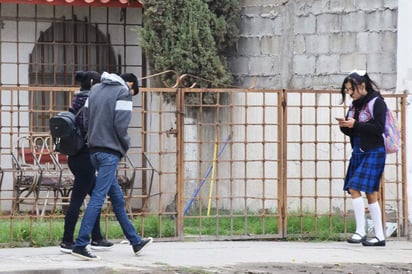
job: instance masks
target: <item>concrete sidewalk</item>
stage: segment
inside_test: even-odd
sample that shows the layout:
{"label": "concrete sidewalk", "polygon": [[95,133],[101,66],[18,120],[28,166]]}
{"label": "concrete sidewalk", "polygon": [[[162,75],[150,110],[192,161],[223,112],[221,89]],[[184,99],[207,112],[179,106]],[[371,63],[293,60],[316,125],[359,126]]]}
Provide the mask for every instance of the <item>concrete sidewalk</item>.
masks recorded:
{"label": "concrete sidewalk", "polygon": [[[412,270],[412,242],[406,241],[388,241],[386,247],[364,247],[359,244],[349,244],[345,242],[293,242],[271,241],[217,241],[215,242],[155,242],[150,246],[138,257],[134,256],[131,245],[116,243],[112,250],[96,252],[95,253],[103,258],[99,261],[84,261],[69,254],[62,254],[57,247],[29,248],[14,248],[0,249],[0,273],[140,273],[164,273],[168,272],[181,273],[203,273],[207,272],[224,273],[238,272],[245,270],[250,273],[257,273],[250,270],[250,266],[267,266],[282,265],[297,266],[330,265],[341,266],[347,264],[361,264],[400,265],[402,270],[395,273],[412,273],[412,272],[401,272]],[[261,273],[271,273],[272,269],[267,272],[258,272]]]}

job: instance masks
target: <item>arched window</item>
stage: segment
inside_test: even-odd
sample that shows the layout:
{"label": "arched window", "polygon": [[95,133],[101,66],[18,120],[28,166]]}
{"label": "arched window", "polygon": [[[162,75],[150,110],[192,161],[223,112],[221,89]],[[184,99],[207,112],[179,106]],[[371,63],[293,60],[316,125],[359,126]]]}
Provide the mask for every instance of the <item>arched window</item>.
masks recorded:
{"label": "arched window", "polygon": [[74,80],[74,73],[78,70],[88,70],[116,72],[120,71],[120,58],[116,59],[114,52],[111,45],[110,37],[105,35],[95,26],[85,21],[79,21],[75,18],[72,20],[66,20],[56,21],[45,31],[40,33],[39,38],[30,56],[29,75],[29,85],[34,86],[46,87],[44,91],[38,92],[33,91],[30,104],[33,111],[31,130],[43,132],[48,131],[49,111],[51,107],[55,110],[65,110],[70,104],[70,95],[66,92],[55,92],[47,91],[47,87],[54,86],[70,86],[77,85]]}

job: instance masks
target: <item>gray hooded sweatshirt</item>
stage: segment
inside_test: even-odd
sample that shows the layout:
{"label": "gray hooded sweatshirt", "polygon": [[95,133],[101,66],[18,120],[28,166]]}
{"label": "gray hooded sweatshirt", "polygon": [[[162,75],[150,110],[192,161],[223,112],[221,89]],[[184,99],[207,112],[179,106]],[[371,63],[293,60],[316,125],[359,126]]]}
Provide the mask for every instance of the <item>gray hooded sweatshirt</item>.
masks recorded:
{"label": "gray hooded sweatshirt", "polygon": [[88,136],[88,144],[91,153],[96,152],[104,152],[113,154],[121,157],[125,155],[130,146],[130,138],[127,132],[131,117],[133,106],[132,96],[128,86],[121,77],[115,74],[111,74],[104,72],[101,77],[101,83],[93,85],[89,93],[89,97],[85,103],[84,118],[84,123]]}

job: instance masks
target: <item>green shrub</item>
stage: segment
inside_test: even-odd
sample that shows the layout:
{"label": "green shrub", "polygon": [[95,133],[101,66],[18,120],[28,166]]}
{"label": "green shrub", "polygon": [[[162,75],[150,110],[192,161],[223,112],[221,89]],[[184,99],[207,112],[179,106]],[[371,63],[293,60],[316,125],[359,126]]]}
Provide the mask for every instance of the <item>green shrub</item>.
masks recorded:
{"label": "green shrub", "polygon": [[[236,23],[240,9],[239,1],[231,0],[184,0],[168,1],[146,0],[143,17],[143,28],[140,42],[149,62],[151,73],[157,73],[169,70],[177,71],[179,75],[188,74],[208,80],[203,82],[197,79],[196,83],[202,87],[210,87],[212,82],[214,86],[232,83],[232,78],[228,68],[225,53],[238,39],[239,33]],[[172,87],[176,82],[176,74],[166,74],[162,80]],[[213,93],[206,95],[203,99],[210,103],[215,99]],[[193,79],[184,78],[183,86],[190,86]]]}

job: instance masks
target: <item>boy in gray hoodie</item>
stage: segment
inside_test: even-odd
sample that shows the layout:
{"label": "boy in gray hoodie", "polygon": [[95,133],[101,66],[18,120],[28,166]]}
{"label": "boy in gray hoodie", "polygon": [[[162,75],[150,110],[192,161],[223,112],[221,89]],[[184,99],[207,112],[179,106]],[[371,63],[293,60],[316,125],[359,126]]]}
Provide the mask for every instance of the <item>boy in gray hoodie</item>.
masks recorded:
{"label": "boy in gray hoodie", "polygon": [[89,93],[89,97],[85,104],[84,117],[84,123],[88,136],[88,144],[90,151],[91,160],[97,171],[96,183],[84,214],[78,236],[71,254],[86,260],[99,260],[100,258],[89,251],[86,247],[89,243],[89,236],[94,223],[108,194],[116,217],[126,237],[132,246],[135,255],[139,255],[153,240],[151,237],[144,239],[139,236],[134,227],[128,218],[125,207],[125,200],[115,174],[118,166],[119,161],[126,153],[130,146],[130,138],[127,131],[131,118],[133,105],[132,96],[137,95],[139,91],[137,77],[133,74],[127,73],[120,76],[103,72],[101,79],[101,83],[94,85]]}

